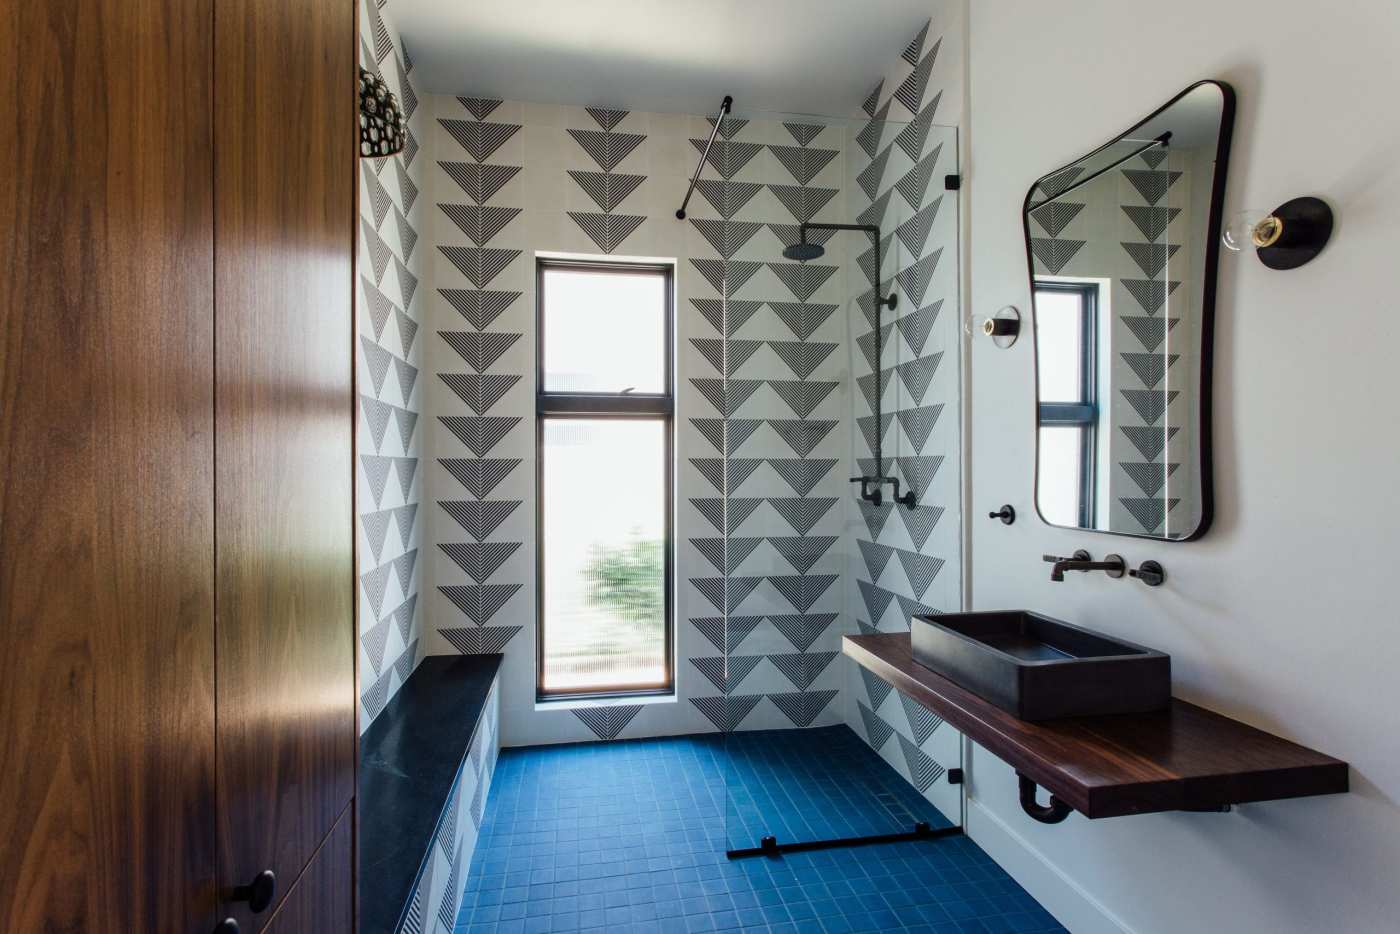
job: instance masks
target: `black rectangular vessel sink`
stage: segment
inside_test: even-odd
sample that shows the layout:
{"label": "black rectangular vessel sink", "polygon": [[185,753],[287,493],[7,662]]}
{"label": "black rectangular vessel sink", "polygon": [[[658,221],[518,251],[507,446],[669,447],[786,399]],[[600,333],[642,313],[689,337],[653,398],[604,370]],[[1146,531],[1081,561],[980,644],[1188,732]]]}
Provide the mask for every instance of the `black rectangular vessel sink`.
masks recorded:
{"label": "black rectangular vessel sink", "polygon": [[1026,610],[942,614],[911,619],[912,652],[914,660],[985,700],[1025,720],[1036,721],[1066,717],[1148,712],[1166,707],[1170,700],[1170,656]]}

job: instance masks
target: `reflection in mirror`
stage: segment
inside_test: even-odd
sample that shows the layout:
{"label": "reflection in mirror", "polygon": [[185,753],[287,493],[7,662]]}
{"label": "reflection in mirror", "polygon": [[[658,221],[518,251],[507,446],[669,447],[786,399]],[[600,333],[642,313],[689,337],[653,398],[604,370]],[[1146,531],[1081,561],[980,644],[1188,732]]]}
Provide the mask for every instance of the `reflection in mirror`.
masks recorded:
{"label": "reflection in mirror", "polygon": [[1209,81],[1194,85],[1117,140],[1038,180],[1027,195],[1024,218],[1033,294],[1038,402],[1036,499],[1041,518],[1053,525],[1172,540],[1199,537],[1210,522],[1209,361],[1222,195],[1233,113],[1233,94],[1227,85]]}

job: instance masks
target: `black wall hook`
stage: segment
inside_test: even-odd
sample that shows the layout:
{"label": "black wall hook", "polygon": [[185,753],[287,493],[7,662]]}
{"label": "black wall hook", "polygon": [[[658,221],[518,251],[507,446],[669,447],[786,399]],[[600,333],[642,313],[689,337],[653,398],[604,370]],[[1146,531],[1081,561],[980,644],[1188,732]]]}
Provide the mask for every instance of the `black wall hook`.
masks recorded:
{"label": "black wall hook", "polygon": [[1014,523],[1016,518],[1016,513],[1014,507],[1009,504],[1005,504],[997,511],[989,512],[989,518],[996,519],[1000,519],[1003,524],[1010,525]]}

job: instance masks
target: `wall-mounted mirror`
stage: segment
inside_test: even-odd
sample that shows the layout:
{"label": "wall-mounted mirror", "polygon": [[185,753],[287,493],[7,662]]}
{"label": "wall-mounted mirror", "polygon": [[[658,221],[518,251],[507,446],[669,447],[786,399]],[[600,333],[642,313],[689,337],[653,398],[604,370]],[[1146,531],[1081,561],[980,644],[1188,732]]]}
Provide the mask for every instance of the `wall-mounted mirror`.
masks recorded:
{"label": "wall-mounted mirror", "polygon": [[1112,142],[1036,181],[1025,200],[1024,224],[1033,295],[1037,382],[1036,504],[1042,519],[1053,525],[1169,540],[1185,540],[1201,536],[1211,520],[1210,403],[1211,338],[1222,198],[1234,108],[1233,91],[1221,82],[1206,81],[1193,85]]}

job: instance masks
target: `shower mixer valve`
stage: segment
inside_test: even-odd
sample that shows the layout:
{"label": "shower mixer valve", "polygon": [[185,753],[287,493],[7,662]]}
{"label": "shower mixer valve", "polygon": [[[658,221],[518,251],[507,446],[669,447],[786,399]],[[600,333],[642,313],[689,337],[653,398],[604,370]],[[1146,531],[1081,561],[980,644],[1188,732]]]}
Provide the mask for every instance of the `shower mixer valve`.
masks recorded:
{"label": "shower mixer valve", "polygon": [[897,477],[889,476],[882,477],[860,476],[850,478],[850,482],[858,482],[862,485],[860,495],[862,499],[871,503],[876,506],[882,505],[883,501],[882,487],[887,484],[893,486],[893,501],[912,510],[917,504],[917,499],[912,489],[900,495],[900,482]]}

